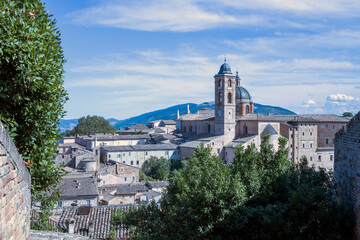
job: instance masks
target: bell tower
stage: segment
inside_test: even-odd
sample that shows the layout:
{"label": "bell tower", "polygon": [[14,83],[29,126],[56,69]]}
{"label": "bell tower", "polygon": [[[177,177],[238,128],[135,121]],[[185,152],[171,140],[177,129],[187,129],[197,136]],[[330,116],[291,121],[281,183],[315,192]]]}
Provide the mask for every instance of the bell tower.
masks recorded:
{"label": "bell tower", "polygon": [[215,94],[215,135],[224,135],[225,140],[225,144],[230,143],[235,137],[235,118],[236,114],[235,110],[236,102],[235,96],[236,92],[236,75],[232,74],[230,66],[226,62],[226,58],[223,65],[220,68],[219,72],[214,76]]}

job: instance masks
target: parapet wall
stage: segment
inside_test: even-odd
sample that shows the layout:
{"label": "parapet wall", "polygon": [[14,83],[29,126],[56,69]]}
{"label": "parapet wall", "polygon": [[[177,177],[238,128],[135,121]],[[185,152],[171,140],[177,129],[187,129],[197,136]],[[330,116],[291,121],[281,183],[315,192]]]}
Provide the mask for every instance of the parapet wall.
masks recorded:
{"label": "parapet wall", "polygon": [[14,144],[11,140],[3,125],[0,123],[0,240],[5,239],[28,239],[30,234],[30,220],[31,198],[31,178],[28,170],[21,158]]}
{"label": "parapet wall", "polygon": [[340,201],[345,204],[346,208],[354,213],[355,225],[354,234],[356,239],[360,239],[360,112],[354,116],[348,124],[342,129],[337,132],[335,136],[335,151],[334,174],[334,178],[337,183]]}

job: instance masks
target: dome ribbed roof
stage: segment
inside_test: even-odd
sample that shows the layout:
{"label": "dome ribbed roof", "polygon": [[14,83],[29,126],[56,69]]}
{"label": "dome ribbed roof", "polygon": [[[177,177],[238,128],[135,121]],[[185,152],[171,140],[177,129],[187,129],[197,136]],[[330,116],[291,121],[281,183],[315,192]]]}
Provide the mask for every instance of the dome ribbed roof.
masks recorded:
{"label": "dome ribbed roof", "polygon": [[251,97],[249,93],[245,88],[238,86],[236,88],[236,100],[239,101],[247,102],[251,102]]}
{"label": "dome ribbed roof", "polygon": [[218,73],[219,74],[232,74],[231,70],[230,65],[225,62],[226,63],[222,64]]}

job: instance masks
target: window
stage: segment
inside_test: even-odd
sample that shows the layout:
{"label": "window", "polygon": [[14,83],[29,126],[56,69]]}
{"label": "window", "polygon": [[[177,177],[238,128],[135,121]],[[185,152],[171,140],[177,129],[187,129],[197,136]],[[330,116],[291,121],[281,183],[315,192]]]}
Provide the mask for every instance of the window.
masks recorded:
{"label": "window", "polygon": [[325,138],[325,144],[329,144],[329,138]]}
{"label": "window", "polygon": [[[136,164],[139,165],[139,161],[136,161]],[[132,170],[135,171],[135,169]]]}
{"label": "window", "polygon": [[247,105],[246,108],[246,114],[248,114],[250,112],[249,105]]}
{"label": "window", "polygon": [[328,124],[326,124],[326,128],[328,128]]}
{"label": "window", "polygon": [[310,160],[311,162],[313,160],[311,155]]}
{"label": "window", "polygon": [[310,132],[310,136],[312,136],[312,132]]}
{"label": "window", "polygon": [[318,156],[318,161],[321,162],[321,155]]}
{"label": "window", "polygon": [[330,155],[330,161],[333,161],[333,155]]}
{"label": "window", "polygon": [[121,154],[118,154],[118,158],[121,158]]}
{"label": "window", "polygon": [[131,165],[133,165],[133,161],[131,161]]}
{"label": "window", "polygon": [[125,153],[123,153],[124,158],[125,157]]}
{"label": "window", "polygon": [[131,152],[130,151],[128,155],[131,156]]}
{"label": "window", "polygon": [[194,127],[190,126],[190,132],[193,132],[193,128]]}
{"label": "window", "polygon": [[128,181],[127,180],[127,177],[124,177],[124,182]]}
{"label": "window", "polygon": [[86,205],[88,206],[92,205],[91,204],[90,200],[86,200]]}
{"label": "window", "polygon": [[305,144],[303,144],[303,148],[305,148]]}
{"label": "window", "polygon": [[124,168],[121,168],[120,171],[123,172],[124,170]]}
{"label": "window", "polygon": [[303,137],[305,134],[303,131],[302,133]]}
{"label": "window", "polygon": [[218,87],[221,88],[222,84],[222,79],[219,79],[219,83]]}
{"label": "window", "polygon": [[219,154],[220,153],[220,149],[217,149],[217,153]]}
{"label": "window", "polygon": [[291,138],[293,138],[293,134],[291,134]]}
{"label": "window", "polygon": [[110,155],[109,153],[108,158],[111,158],[111,154]]}
{"label": "window", "polygon": [[243,126],[243,134],[248,134],[248,130],[247,126]]}
{"label": "window", "polygon": [[148,156],[148,152],[145,152],[145,155]]}
{"label": "window", "polygon": [[312,143],[310,143],[310,148],[312,148]]}
{"label": "window", "polygon": [[240,108],[237,104],[236,108],[236,112],[239,113],[240,112]]}
{"label": "window", "polygon": [[132,177],[132,181],[134,182],[135,181],[135,177]]}
{"label": "window", "polygon": [[58,207],[61,208],[62,206],[62,201],[59,201],[58,203]]}
{"label": "window", "polygon": [[209,123],[208,127],[208,131],[210,134],[211,130],[211,125]]}
{"label": "window", "polygon": [[231,80],[229,78],[228,83],[228,88],[231,88]]}
{"label": "window", "polygon": [[222,92],[219,92],[219,103],[222,103],[222,96],[223,98]]}
{"label": "window", "polygon": [[321,138],[323,138],[323,134],[321,132],[320,137]]}

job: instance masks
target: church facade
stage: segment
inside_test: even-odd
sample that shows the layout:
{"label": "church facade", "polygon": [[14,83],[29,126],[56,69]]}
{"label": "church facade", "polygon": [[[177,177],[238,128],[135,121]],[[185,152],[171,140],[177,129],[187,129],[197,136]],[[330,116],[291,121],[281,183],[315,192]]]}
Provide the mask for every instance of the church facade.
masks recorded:
{"label": "church facade", "polygon": [[287,138],[289,150],[289,158],[296,162],[298,162],[302,156],[306,156],[310,165],[325,168],[329,170],[333,170],[334,151],[334,137],[336,132],[344,126],[350,120],[338,116],[329,114],[295,115],[265,115],[254,112],[254,104],[250,94],[245,88],[241,86],[241,80],[237,72],[233,75],[230,65],[225,62],[221,66],[219,72],[214,75],[214,91],[215,109],[202,109],[196,113],[187,113],[175,119],[177,130],[182,133],[186,140],[186,142],[180,145],[180,155],[181,159],[191,157],[194,150],[199,146],[201,142],[212,147],[213,153],[217,155],[225,161],[230,164],[234,158],[236,149],[238,145],[246,146],[253,144],[259,148],[263,134],[270,135],[270,140],[276,150],[278,147],[278,140],[281,136]]}

